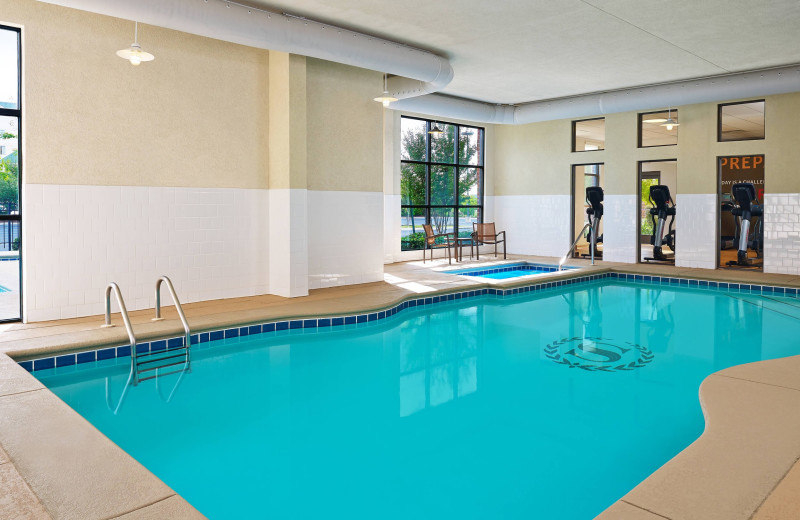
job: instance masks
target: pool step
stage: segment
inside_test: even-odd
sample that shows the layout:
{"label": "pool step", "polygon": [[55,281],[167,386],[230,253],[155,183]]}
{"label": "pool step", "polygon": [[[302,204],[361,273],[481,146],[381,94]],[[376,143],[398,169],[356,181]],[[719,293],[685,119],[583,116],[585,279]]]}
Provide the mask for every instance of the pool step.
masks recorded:
{"label": "pool step", "polygon": [[[185,336],[182,346],[175,348],[153,352],[144,352],[140,354],[137,351],[137,343],[127,310],[118,285],[112,281],[107,287],[105,300],[106,307],[104,327],[114,327],[110,320],[111,300],[112,290],[116,296],[124,324],[130,341],[131,355],[131,373],[130,382],[135,387],[139,382],[178,372],[191,372],[190,339],[190,328],[171,280],[166,276],[162,276],[157,281],[155,287],[155,317],[153,321],[162,321],[160,290],[162,283],[166,284],[171,295],[181,322],[184,328]],[[178,366],[183,365],[182,369],[163,373],[159,371],[165,368]],[[153,371],[153,375],[143,377],[139,375]]]}
{"label": "pool step", "polygon": [[782,314],[789,317],[800,320],[800,303],[793,299],[784,299],[776,297],[737,294],[739,295],[729,295],[734,298],[767,310]]}
{"label": "pool step", "polygon": [[[190,363],[190,352],[189,347],[185,346],[167,350],[141,354],[137,356],[136,372],[139,375],[138,380],[140,382],[171,374],[188,370]],[[159,371],[163,369],[177,366],[183,366],[183,368],[177,370],[173,370],[166,373]],[[152,375],[143,375],[147,373],[152,373]]]}

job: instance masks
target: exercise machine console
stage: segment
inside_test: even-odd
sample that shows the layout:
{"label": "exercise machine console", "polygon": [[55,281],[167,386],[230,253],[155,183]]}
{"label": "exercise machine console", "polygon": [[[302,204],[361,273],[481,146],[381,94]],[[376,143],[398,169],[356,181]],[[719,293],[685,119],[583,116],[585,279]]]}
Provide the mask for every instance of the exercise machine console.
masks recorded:
{"label": "exercise machine console", "polygon": [[[653,256],[644,258],[648,261],[674,262],[675,240],[675,231],[673,228],[676,211],[676,206],[670,195],[669,188],[665,185],[653,185],[650,189],[649,198],[651,203],[654,207],[650,209],[650,216],[653,223],[654,232],[650,239],[653,246]],[[664,253],[662,248],[665,244],[673,252],[669,254]],[[665,234],[665,229],[666,221],[669,216],[669,224],[668,229]]]}

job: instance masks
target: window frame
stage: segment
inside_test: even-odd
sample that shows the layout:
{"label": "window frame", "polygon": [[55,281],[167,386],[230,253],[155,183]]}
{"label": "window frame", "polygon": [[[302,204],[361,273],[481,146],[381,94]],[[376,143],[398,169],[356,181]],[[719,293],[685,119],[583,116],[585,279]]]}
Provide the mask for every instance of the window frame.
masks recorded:
{"label": "window frame", "polygon": [[23,313],[23,292],[22,275],[23,271],[22,216],[23,207],[22,200],[23,156],[23,117],[22,64],[22,28],[0,24],[0,30],[7,30],[16,33],[17,43],[17,109],[12,109],[0,107],[0,116],[17,118],[17,140],[18,194],[17,215],[0,215],[0,222],[19,222],[20,247],[19,252],[19,318],[0,319],[0,323],[17,322],[22,321]]}
{"label": "window frame", "polygon": [[571,129],[571,153],[598,152],[605,150],[605,123],[604,126],[604,132],[603,147],[596,150],[576,150],[576,129],[577,123],[586,122],[584,121],[606,120],[605,115],[600,117],[588,118],[585,119],[575,120],[572,121]]}
{"label": "window frame", "polygon": [[[478,209],[479,213],[478,223],[484,223],[485,171],[485,128],[479,126],[462,124],[438,119],[434,120],[413,116],[401,115],[401,129],[402,127],[402,119],[421,121],[425,122],[426,146],[426,161],[407,159],[400,158],[400,173],[401,177],[403,164],[413,164],[425,166],[425,204],[404,204],[401,192],[401,214],[408,209],[414,210],[423,209],[426,224],[431,224],[431,218],[432,210],[441,209],[453,209],[453,230],[454,236],[459,237],[458,223],[459,219],[459,209]],[[432,144],[431,134],[427,132],[437,123],[455,126],[456,144],[460,138],[462,129],[469,128],[480,132],[478,164],[461,164],[457,144],[454,153],[454,163],[448,163],[431,160]],[[431,167],[446,167],[454,168],[454,204],[431,204]],[[478,170],[478,199],[476,205],[461,205],[459,196],[460,170],[470,168]],[[401,238],[401,251],[415,251],[424,250],[424,246],[420,249],[402,249],[402,235]],[[402,130],[400,138],[402,141]]]}
{"label": "window frame", "polygon": [[[761,99],[752,99],[752,100],[723,103],[718,104],[717,127],[717,143],[730,142],[740,142],[749,141],[766,140],[766,102],[765,97]],[[722,111],[723,107],[728,106],[744,104],[757,103],[760,102],[764,103],[764,136],[760,137],[737,139],[730,139],[722,140]]]}
{"label": "window frame", "polygon": [[[642,117],[647,115],[654,114],[663,113],[663,110],[656,110],[654,111],[643,112],[637,114],[637,148],[653,148],[673,146],[677,146],[678,143],[658,145],[648,145],[646,146],[642,144],[642,126],[643,122]],[[676,115],[678,112],[678,108],[675,109]],[[679,119],[677,123],[680,123]]]}

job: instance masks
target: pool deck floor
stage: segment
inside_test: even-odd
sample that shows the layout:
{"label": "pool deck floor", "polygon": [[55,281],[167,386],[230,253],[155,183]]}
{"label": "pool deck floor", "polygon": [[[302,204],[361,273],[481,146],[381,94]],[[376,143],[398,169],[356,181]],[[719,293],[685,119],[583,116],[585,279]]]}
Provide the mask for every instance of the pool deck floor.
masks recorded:
{"label": "pool deck floor", "polygon": [[[122,519],[203,518],[194,508],[44,387],[15,361],[128,343],[119,314],[112,315],[113,328],[101,328],[102,316],[23,324],[0,325],[0,519]],[[706,421],[705,434],[598,517],[607,520],[671,520],[800,519],[800,356],[731,367],[708,377],[699,388]],[[184,304],[184,309],[193,333],[278,319],[347,314],[380,309],[419,295],[490,286],[511,287],[532,283],[530,278],[487,281],[451,275],[445,271],[504,262],[490,255],[481,259],[448,265],[446,260],[404,262],[386,265],[384,282],[311,290],[308,296],[292,299],[268,295]],[[666,265],[601,262],[589,267],[589,260],[570,260],[569,264],[584,267],[578,272],[549,273],[535,278],[542,281],[609,271],[793,287],[800,287],[800,276],[741,271],[693,269]],[[164,321],[152,322],[153,308],[130,313],[137,339],[146,340],[183,334],[173,306],[163,308]],[[507,262],[523,260],[553,264],[556,258],[509,255]]]}

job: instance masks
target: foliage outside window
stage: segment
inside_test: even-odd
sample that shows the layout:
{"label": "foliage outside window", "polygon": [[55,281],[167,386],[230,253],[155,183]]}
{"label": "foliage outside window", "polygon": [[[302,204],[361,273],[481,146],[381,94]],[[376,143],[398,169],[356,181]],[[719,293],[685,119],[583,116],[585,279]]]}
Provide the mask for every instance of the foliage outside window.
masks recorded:
{"label": "foliage outside window", "polygon": [[[484,129],[475,127],[431,121],[403,116],[401,120],[401,250],[422,250],[424,243],[423,224],[432,224],[435,234],[452,233],[460,237],[469,237],[472,232],[473,223],[482,222],[484,158]],[[441,134],[429,134],[434,126],[442,130]]]}

